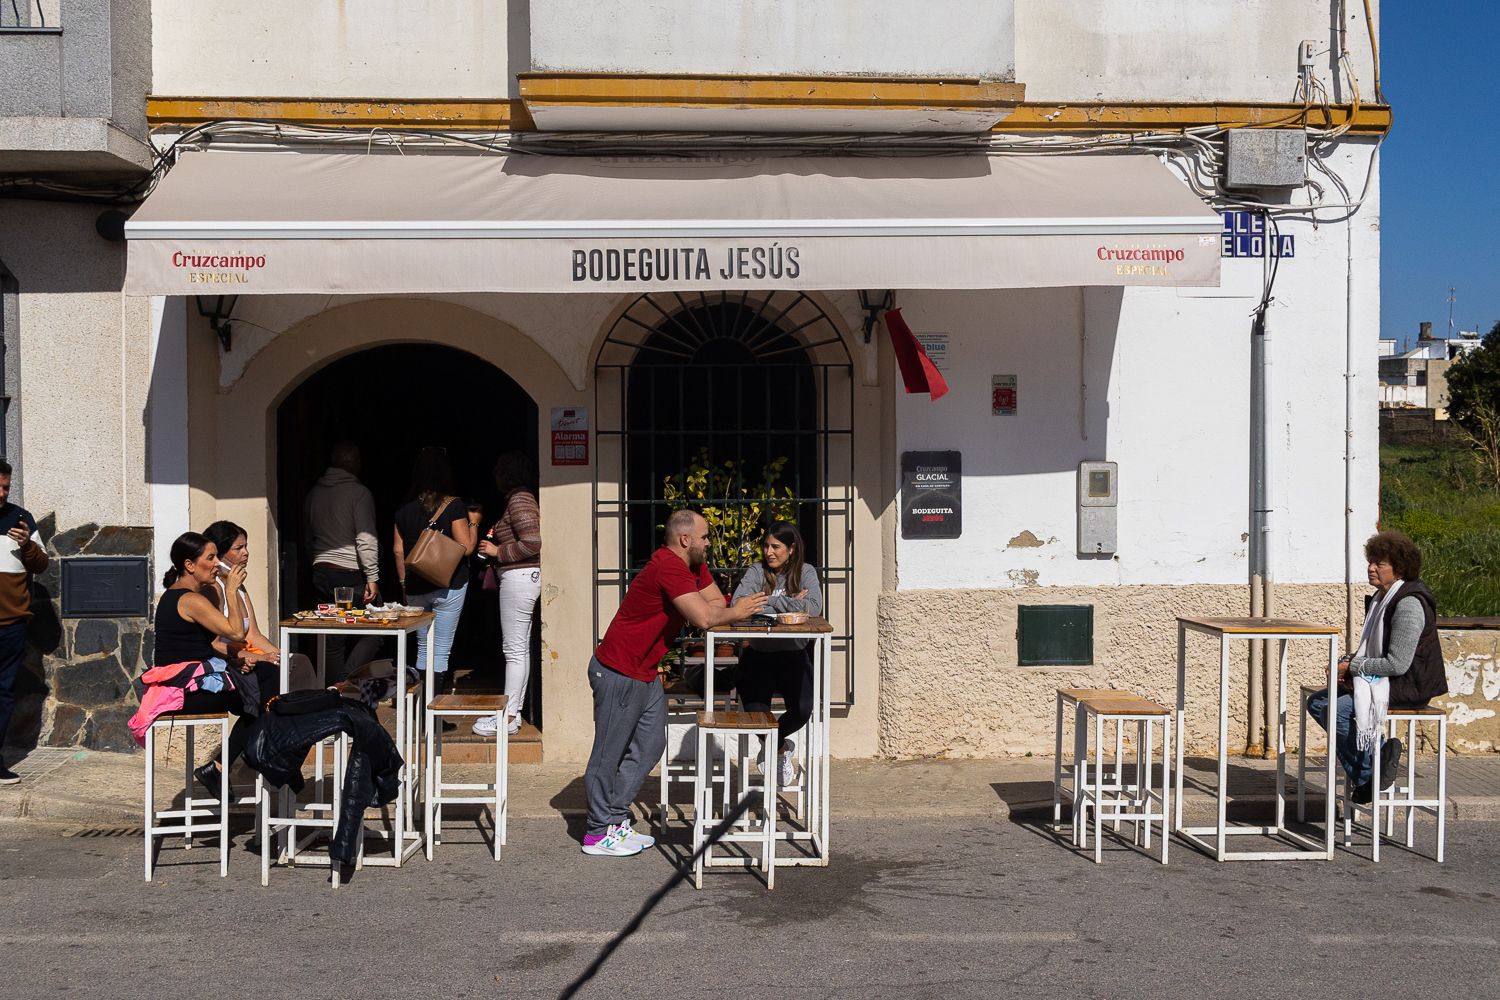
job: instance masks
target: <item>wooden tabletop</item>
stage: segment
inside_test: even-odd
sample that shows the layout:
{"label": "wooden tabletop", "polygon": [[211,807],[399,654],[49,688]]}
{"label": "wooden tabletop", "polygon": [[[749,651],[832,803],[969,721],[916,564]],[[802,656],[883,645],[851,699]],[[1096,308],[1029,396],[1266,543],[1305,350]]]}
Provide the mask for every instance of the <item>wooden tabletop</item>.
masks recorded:
{"label": "wooden tabletop", "polygon": [[392,621],[367,621],[362,619],[350,624],[339,619],[300,619],[293,617],[282,619],[280,625],[284,628],[311,628],[333,630],[366,631],[378,629],[393,629],[408,630],[428,624],[436,616],[430,611],[420,611],[404,615]]}
{"label": "wooden tabletop", "polygon": [[1178,622],[1221,633],[1238,635],[1277,634],[1336,635],[1343,631],[1338,627],[1291,619],[1240,617],[1179,617]]}
{"label": "wooden tabletop", "polygon": [[728,624],[705,630],[707,634],[727,632],[752,632],[758,634],[813,634],[833,633],[834,629],[826,618],[811,616],[805,623],[796,625],[760,625],[747,622]]}

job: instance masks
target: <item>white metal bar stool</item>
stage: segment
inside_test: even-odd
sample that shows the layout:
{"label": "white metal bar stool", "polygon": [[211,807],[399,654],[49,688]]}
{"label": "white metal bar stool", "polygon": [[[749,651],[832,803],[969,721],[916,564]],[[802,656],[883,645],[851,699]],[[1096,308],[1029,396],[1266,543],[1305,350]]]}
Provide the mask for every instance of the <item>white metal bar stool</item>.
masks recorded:
{"label": "white metal bar stool", "polygon": [[[448,694],[436,696],[427,707],[426,718],[428,736],[424,793],[425,815],[425,857],[432,860],[434,845],[440,841],[443,805],[476,804],[488,807],[493,825],[492,843],[494,860],[499,861],[505,843],[508,812],[508,736],[505,716],[508,700],[505,695],[465,695]],[[492,783],[445,782],[443,775],[441,722],[445,717],[475,718],[492,715],[496,722],[495,776]]]}
{"label": "white metal bar stool", "polygon": [[[1102,863],[1103,822],[1110,820],[1118,833],[1122,821],[1132,822],[1134,843],[1150,851],[1153,822],[1161,825],[1161,864],[1168,864],[1173,727],[1173,710],[1130,692],[1097,691],[1079,692],[1076,701],[1081,723],[1076,738],[1082,768],[1076,768],[1073,788],[1076,802],[1074,817],[1075,844],[1088,848],[1090,809],[1094,812],[1093,851],[1095,863]],[[1124,780],[1123,729],[1133,722],[1136,728],[1134,780]],[[1106,730],[1112,722],[1115,728],[1115,773],[1113,783],[1105,779]],[[1159,785],[1154,781],[1154,726],[1162,726],[1162,779]],[[1090,757],[1088,735],[1093,730],[1092,753]]]}
{"label": "white metal bar stool", "polygon": [[754,757],[753,745],[741,752],[740,742],[761,739],[762,822],[755,828],[734,827],[721,836],[720,843],[758,843],[761,848],[760,866],[765,873],[768,890],[774,889],[777,836],[777,719],[769,712],[722,712],[700,711],[697,717],[697,751],[694,790],[694,885],[701,890],[703,867],[754,867],[757,859],[747,856],[717,856],[703,845],[709,831],[729,813],[715,810],[715,764],[710,755],[710,739],[722,748],[722,771],[726,788],[734,787],[733,768],[739,767],[741,795],[751,790],[748,762]]}
{"label": "white metal bar stool", "polygon": [[[153,881],[157,838],[176,835],[184,837],[184,850],[193,848],[193,837],[211,833],[218,833],[221,877],[227,876],[229,784],[228,775],[228,734],[235,717],[227,713],[165,714],[157,717],[147,729],[145,742],[144,819],[144,875],[147,882]],[[156,809],[155,780],[156,732],[162,729],[169,733],[180,727],[185,731],[185,772],[184,797],[181,809]],[[220,793],[218,799],[194,797],[195,732],[199,727],[219,727],[220,762]],[[196,823],[196,819],[208,819],[212,822]]]}
{"label": "white metal bar stool", "polygon": [[[331,884],[336,888],[340,881],[339,867],[331,855],[311,852],[307,850],[320,831],[326,831],[330,841],[339,822],[342,806],[342,787],[350,742],[347,734],[340,732],[314,744],[316,774],[310,783],[311,797],[300,803],[290,787],[283,787],[274,795],[262,776],[257,775],[256,791],[258,832],[261,854],[261,885],[268,885],[271,862],[271,842],[274,833],[279,835],[280,844],[275,863],[295,866],[304,855],[326,862],[331,871]],[[332,748],[332,771],[325,774],[322,756],[325,750]],[[280,805],[273,809],[273,800]]]}
{"label": "white metal bar stool", "polygon": [[[1117,689],[1083,689],[1061,688],[1056,690],[1056,716],[1053,797],[1053,826],[1057,827],[1062,825],[1062,803],[1068,800],[1074,845],[1078,844],[1081,835],[1078,816],[1078,806],[1081,788],[1093,780],[1086,768],[1088,739],[1086,713],[1080,703],[1081,699],[1118,694]],[[1123,760],[1123,731],[1117,727],[1114,766],[1106,771],[1106,787],[1115,791],[1121,787],[1121,768]],[[1069,710],[1073,717],[1073,747],[1071,759],[1065,759],[1063,750]]]}
{"label": "white metal bar stool", "polygon": [[[1385,738],[1401,738],[1400,725],[1405,724],[1404,750],[1405,778],[1398,776],[1389,788],[1381,789],[1380,754],[1376,752],[1372,770],[1373,800],[1368,806],[1353,803],[1351,785],[1342,769],[1338,769],[1336,779],[1341,786],[1345,847],[1351,846],[1353,828],[1361,811],[1371,815],[1372,861],[1380,861],[1381,813],[1385,814],[1385,838],[1395,839],[1395,811],[1406,810],[1405,847],[1414,849],[1416,814],[1423,811],[1436,819],[1435,861],[1443,864],[1445,855],[1446,813],[1446,778],[1448,719],[1444,709],[1432,706],[1393,706],[1387,709]],[[1417,795],[1416,758],[1422,722],[1436,722],[1438,731],[1436,788],[1434,797],[1422,798]],[[1302,819],[1305,808],[1306,737],[1308,712],[1307,697],[1323,688],[1303,687],[1299,750],[1298,817]],[[1336,708],[1329,706],[1330,717]]]}

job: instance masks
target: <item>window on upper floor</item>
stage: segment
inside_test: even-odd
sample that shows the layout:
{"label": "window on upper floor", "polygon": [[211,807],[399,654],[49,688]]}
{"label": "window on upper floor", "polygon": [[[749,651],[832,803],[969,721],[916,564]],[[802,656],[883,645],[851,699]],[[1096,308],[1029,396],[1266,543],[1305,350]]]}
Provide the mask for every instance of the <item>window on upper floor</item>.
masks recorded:
{"label": "window on upper floor", "polygon": [[61,0],[0,0],[0,31],[38,31],[61,30]]}

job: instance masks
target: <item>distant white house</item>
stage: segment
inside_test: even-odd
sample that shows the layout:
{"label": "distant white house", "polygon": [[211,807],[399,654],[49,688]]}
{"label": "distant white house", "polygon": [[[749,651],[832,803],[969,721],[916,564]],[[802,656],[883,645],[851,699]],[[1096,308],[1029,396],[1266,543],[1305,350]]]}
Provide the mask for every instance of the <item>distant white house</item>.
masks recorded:
{"label": "distant white house", "polygon": [[1436,419],[1446,420],[1448,399],[1447,370],[1451,363],[1479,346],[1482,336],[1476,331],[1461,331],[1452,338],[1437,338],[1432,336],[1430,322],[1422,322],[1416,347],[1403,352],[1396,352],[1397,342],[1393,339],[1379,340],[1380,407],[1385,408],[1432,408]]}

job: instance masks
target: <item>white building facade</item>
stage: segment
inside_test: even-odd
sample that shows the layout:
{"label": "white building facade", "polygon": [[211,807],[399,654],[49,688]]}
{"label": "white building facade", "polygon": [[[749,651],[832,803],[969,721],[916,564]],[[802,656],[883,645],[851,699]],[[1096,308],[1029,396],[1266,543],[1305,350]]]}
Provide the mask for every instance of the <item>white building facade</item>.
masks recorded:
{"label": "white building facade", "polygon": [[[297,604],[296,510],[331,441],[353,436],[391,493],[421,443],[464,449],[479,481],[498,450],[514,447],[538,456],[544,537],[539,723],[548,759],[583,760],[592,734],[584,666],[664,508],[659,484],[703,447],[750,470],[782,457],[837,626],[833,752],[840,756],[979,756],[1050,749],[1055,687],[1124,687],[1167,701],[1175,684],[1175,616],[1262,611],[1269,577],[1272,613],[1354,627],[1364,577],[1360,547],[1378,519],[1379,144],[1389,124],[1364,9],[1308,0],[1169,6],[1143,3],[740,3],[728,11],[687,3],[434,3],[415,21],[408,5],[194,4],[157,0],[150,6],[150,122],[159,182],[127,226],[129,253],[93,233],[100,207],[0,200],[0,262],[15,279],[26,505],[63,535],[88,524],[149,538],[152,581],[174,536],[225,517],[250,529],[251,590],[263,619]],[[35,709],[39,739],[117,745],[147,622],[118,615],[112,638],[69,618],[43,666],[52,691]],[[957,453],[962,532],[949,539],[903,528],[904,464],[927,452]],[[1307,143],[1293,184],[1227,187],[1232,132],[1275,130]],[[619,229],[652,253],[702,243],[730,263],[704,278],[607,271]],[[948,380],[947,395],[907,394],[878,304],[896,305]],[[1080,539],[1079,465],[1115,463],[1113,549]],[[1264,522],[1252,516],[1252,336],[1267,336]],[[1260,744],[1259,689],[1240,663],[1236,740]],[[585,415],[586,452],[553,453],[553,414]],[[1189,742],[1210,736],[1209,698],[1189,717]],[[402,159],[389,173],[339,161],[352,155]],[[377,200],[345,180],[393,177]],[[417,381],[451,387],[452,401],[406,388]],[[1203,689],[1212,650],[1193,650]],[[724,401],[751,386],[769,402]],[[303,178],[261,189],[256,174]],[[473,219],[431,216],[472,205]],[[1269,541],[1254,567],[1251,534]]]}

